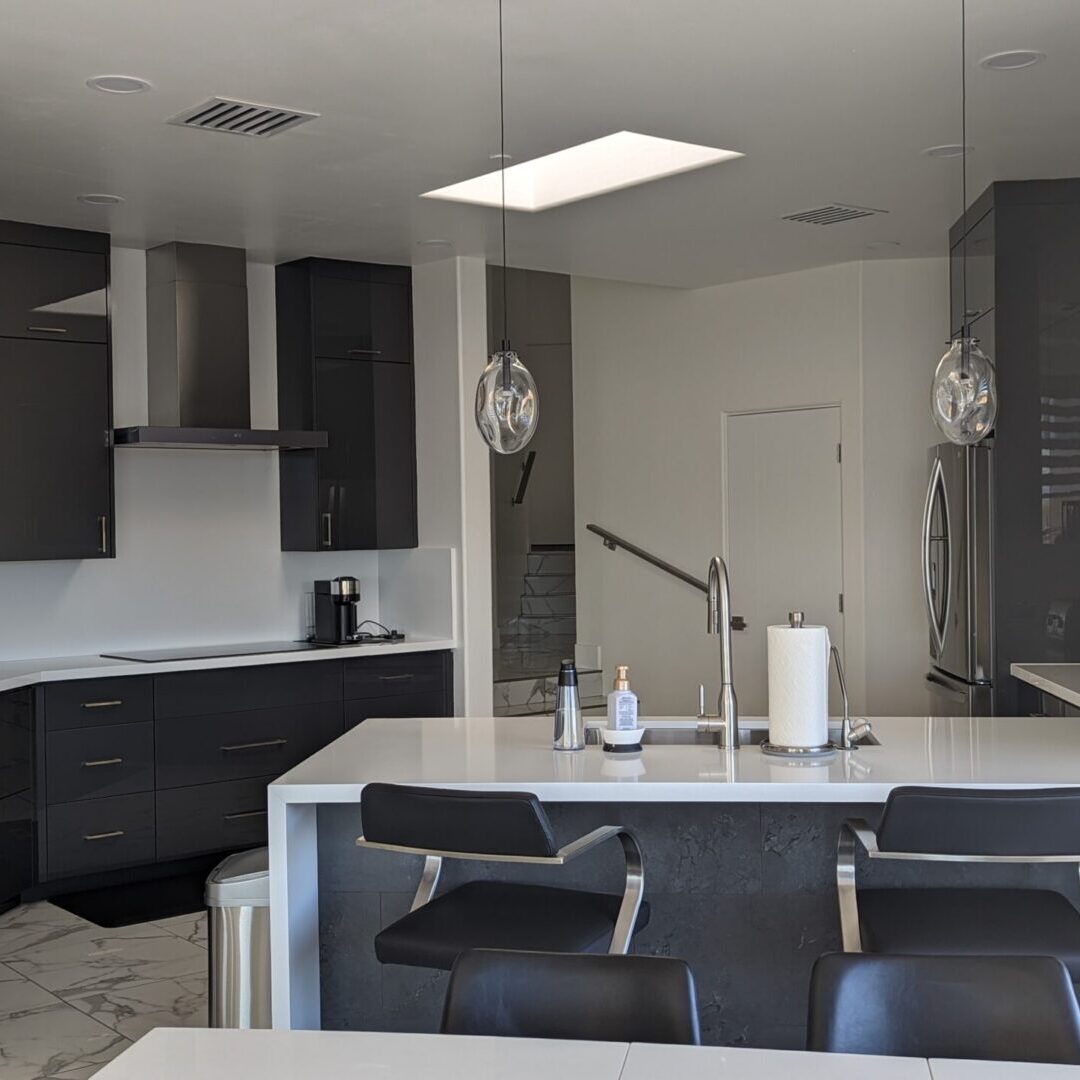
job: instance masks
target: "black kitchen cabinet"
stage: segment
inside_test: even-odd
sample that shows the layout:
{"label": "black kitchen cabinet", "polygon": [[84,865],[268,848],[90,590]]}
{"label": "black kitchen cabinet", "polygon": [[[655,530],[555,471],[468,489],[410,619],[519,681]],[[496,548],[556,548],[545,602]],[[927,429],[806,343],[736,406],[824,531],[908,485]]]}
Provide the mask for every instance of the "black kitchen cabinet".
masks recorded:
{"label": "black kitchen cabinet", "polygon": [[77,559],[112,555],[112,460],[108,346],[97,344],[0,338],[0,508],[0,560]]}
{"label": "black kitchen cabinet", "polygon": [[14,898],[32,885],[34,877],[34,865],[36,802],[34,763],[34,719],[31,690],[27,688],[0,695],[0,913],[11,906]]}
{"label": "black kitchen cabinet", "polygon": [[0,560],[83,559],[113,555],[113,497],[111,387],[108,305],[108,236],[11,222],[0,222],[0,543]]}
{"label": "black kitchen cabinet", "polygon": [[280,461],[282,548],[286,550],[360,550],[416,547],[417,537],[414,384],[412,360],[411,271],[407,268],[310,259],[277,267],[279,422],[284,426],[327,431],[328,445],[325,450],[293,452]]}

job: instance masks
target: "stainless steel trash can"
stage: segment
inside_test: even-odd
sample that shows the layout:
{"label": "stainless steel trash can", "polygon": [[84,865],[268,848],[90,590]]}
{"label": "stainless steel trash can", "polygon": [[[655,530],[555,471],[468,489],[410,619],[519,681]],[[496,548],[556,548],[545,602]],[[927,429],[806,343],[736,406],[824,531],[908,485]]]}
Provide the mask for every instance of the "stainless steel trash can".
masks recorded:
{"label": "stainless steel trash can", "polygon": [[271,1028],[269,898],[268,848],[260,848],[228,856],[216,866],[207,879],[205,888],[209,933],[209,1024],[216,1028]]}

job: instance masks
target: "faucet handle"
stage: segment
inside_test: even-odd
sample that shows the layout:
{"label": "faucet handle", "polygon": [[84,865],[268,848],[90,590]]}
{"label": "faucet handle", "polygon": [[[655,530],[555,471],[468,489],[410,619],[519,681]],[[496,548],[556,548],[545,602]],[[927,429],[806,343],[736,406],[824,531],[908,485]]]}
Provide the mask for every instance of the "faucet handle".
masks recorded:
{"label": "faucet handle", "polygon": [[702,717],[706,715],[706,706],[705,687],[703,683],[699,684],[698,693],[698,716]]}

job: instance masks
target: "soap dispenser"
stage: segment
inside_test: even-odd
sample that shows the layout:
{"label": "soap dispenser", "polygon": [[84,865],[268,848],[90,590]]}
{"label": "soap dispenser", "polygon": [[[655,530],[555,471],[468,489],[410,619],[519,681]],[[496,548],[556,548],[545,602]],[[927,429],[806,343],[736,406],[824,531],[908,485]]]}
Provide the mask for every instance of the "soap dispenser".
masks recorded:
{"label": "soap dispenser", "polygon": [[608,695],[607,704],[608,728],[618,730],[635,730],[638,726],[638,698],[630,688],[629,667],[625,665],[618,665],[616,669],[613,691]]}
{"label": "soap dispenser", "polygon": [[563,660],[561,665],[558,677],[553,742],[554,749],[562,751],[576,751],[585,749],[585,727],[579,699],[577,671],[573,660]]}

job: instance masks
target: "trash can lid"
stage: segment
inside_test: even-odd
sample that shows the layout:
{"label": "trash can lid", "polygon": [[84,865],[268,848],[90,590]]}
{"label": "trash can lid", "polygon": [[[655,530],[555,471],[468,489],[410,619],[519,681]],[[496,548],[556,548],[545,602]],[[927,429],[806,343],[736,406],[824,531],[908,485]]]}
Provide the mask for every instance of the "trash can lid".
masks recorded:
{"label": "trash can lid", "polygon": [[213,869],[207,879],[205,889],[205,900],[208,907],[254,906],[269,906],[269,894],[268,848],[262,847],[229,855]]}

